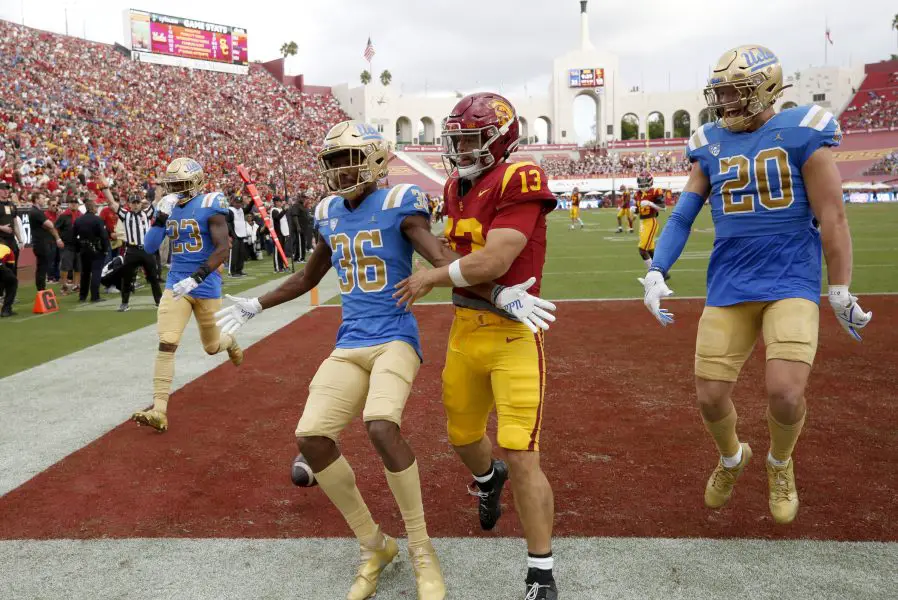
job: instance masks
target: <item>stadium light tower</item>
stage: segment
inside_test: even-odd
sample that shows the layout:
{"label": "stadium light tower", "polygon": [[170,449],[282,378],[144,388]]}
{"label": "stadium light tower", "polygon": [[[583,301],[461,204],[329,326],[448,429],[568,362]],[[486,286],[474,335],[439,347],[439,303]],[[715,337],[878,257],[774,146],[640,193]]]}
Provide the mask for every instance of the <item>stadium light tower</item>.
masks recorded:
{"label": "stadium light tower", "polygon": [[581,23],[581,50],[595,50],[590,40],[589,32],[588,13],[588,0],[580,0],[581,13],[580,17]]}

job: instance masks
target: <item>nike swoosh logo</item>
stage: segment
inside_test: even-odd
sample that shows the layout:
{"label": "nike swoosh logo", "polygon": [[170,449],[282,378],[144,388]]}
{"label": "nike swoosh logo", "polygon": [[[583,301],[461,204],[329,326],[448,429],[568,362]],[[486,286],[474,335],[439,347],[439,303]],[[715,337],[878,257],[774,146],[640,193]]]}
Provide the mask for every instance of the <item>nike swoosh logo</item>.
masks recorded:
{"label": "nike swoosh logo", "polygon": [[519,336],[517,337],[506,337],[506,342],[509,343],[521,339],[523,339],[523,336]]}
{"label": "nike swoosh logo", "polygon": [[491,188],[488,188],[479,192],[478,193],[478,198],[483,196],[485,194],[491,190]]}

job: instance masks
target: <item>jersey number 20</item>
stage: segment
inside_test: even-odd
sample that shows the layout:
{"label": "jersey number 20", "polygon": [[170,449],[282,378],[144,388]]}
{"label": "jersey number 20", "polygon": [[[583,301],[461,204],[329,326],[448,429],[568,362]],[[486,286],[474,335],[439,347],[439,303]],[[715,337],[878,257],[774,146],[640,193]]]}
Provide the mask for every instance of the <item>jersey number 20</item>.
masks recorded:
{"label": "jersey number 20", "polygon": [[[794,197],[792,182],[792,174],[786,150],[777,146],[759,151],[752,162],[747,156],[739,155],[719,159],[719,169],[721,174],[726,174],[734,169],[736,177],[723,182],[721,192],[724,215],[756,211],[755,203],[756,195],[759,203],[768,210],[779,210],[787,208],[793,203]],[[779,195],[775,196],[771,189],[771,176],[778,178]],[[751,191],[742,194],[749,187],[756,188],[757,194]],[[775,163],[775,176],[769,167],[771,162]],[[756,184],[751,187],[753,173]]]}
{"label": "jersey number 20", "polygon": [[343,272],[339,278],[339,286],[342,293],[349,294],[357,285],[363,292],[370,293],[382,291],[387,286],[387,270],[385,261],[379,257],[366,254],[364,246],[368,244],[373,248],[379,248],[383,246],[381,230],[364,230],[357,233],[352,239],[345,233],[332,234],[329,238],[331,247],[334,253],[338,255],[339,264]]}

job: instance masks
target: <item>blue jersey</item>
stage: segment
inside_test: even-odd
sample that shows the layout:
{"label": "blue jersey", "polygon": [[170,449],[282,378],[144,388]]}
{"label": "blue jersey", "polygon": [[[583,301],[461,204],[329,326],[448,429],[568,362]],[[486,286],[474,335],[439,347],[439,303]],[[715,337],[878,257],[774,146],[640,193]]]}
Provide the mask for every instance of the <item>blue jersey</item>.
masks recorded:
{"label": "blue jersey", "polygon": [[756,131],[733,133],[715,123],[704,124],[693,134],[688,143],[687,156],[701,168],[711,183],[710,203],[715,230],[715,238],[707,275],[707,306],[725,306],[751,301],[770,301],[801,297],[818,303],[821,289],[821,242],[800,170],[813,153],[822,146],[838,146],[841,140],[841,131],[833,114],[816,105],[787,109],[775,115]]}
{"label": "blue jersey", "polygon": [[413,246],[400,229],[405,218],[412,215],[421,215],[429,219],[429,206],[425,195],[417,186],[406,184],[373,192],[364,199],[358,208],[351,210],[345,200],[338,196],[328,196],[315,209],[315,225],[332,252],[332,264],[338,275],[342,301],[343,320],[338,332],[336,348],[368,347],[397,340],[408,342],[422,357],[417,322],[412,313],[397,305],[392,295],[396,284],[411,275]]}
{"label": "blue jersey", "polygon": [[[209,218],[214,215],[226,216],[229,212],[227,200],[221,192],[198,194],[183,205],[176,205],[166,223],[167,235],[170,239],[171,257],[171,267],[167,277],[166,288],[171,289],[175,283],[191,275],[208,260],[214,250],[214,244],[212,240],[208,223]],[[217,270],[212,273],[194,290],[188,295],[198,298],[220,298],[222,279]]]}

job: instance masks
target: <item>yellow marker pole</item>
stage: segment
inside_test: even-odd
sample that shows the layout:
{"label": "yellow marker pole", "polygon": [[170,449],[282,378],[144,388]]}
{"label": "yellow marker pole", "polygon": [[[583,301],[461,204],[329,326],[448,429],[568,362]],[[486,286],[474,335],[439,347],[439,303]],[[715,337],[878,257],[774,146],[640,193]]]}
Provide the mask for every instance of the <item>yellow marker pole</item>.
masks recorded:
{"label": "yellow marker pole", "polygon": [[317,287],[316,287],[311,290],[310,297],[310,305],[314,307],[319,305],[319,293]]}

